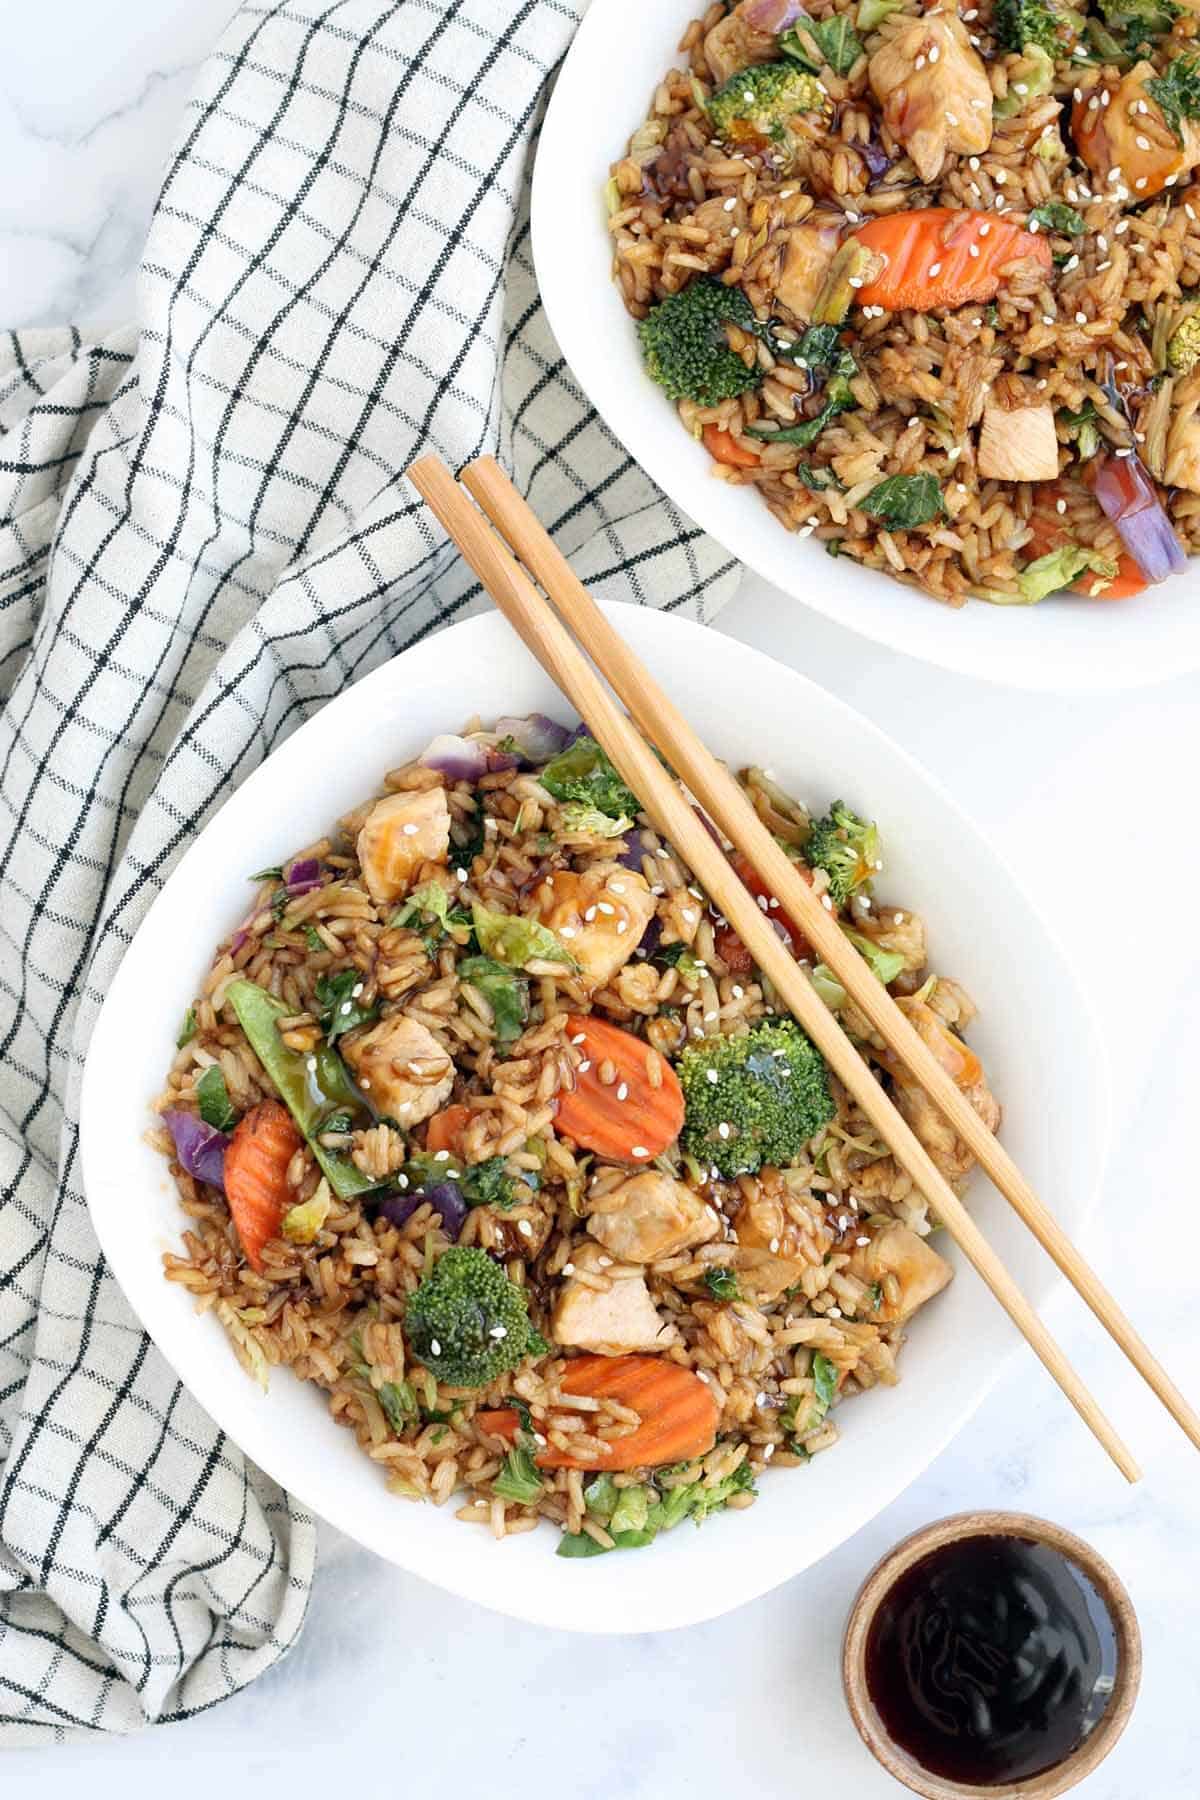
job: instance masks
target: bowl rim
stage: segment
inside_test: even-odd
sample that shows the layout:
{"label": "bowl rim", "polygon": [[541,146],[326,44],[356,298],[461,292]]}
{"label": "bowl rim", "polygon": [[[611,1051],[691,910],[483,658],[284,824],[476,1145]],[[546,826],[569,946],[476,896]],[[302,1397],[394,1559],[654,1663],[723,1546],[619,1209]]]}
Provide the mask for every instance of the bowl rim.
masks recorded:
{"label": "bowl rim", "polygon": [[[1002,1788],[1007,1800],[1056,1800],[1096,1770],[1115,1746],[1129,1722],[1140,1685],[1142,1665],[1141,1635],[1132,1601],[1117,1573],[1093,1546],[1064,1527],[1039,1516],[1011,1511],[975,1510],[947,1516],[913,1532],[883,1556],[866,1577],[852,1605],[845,1630],[842,1654],[843,1687],[851,1717],[863,1742],[889,1774],[925,1800],[995,1800]],[[927,1770],[890,1735],[870,1694],[865,1673],[866,1640],[878,1609],[899,1578],[935,1550],[972,1536],[1019,1536],[1053,1548],[1078,1566],[1096,1589],[1110,1617],[1117,1640],[1117,1668],[1111,1698],[1093,1729],[1067,1758],[1050,1769],[1017,1781],[986,1786],[957,1782]]]}
{"label": "bowl rim", "polygon": [[[717,543],[788,598],[862,638],[918,662],[1021,691],[1092,694],[1123,692],[1172,680],[1200,665],[1200,560],[1192,570],[1115,606],[1100,607],[1052,597],[1033,608],[1000,606],[977,600],[955,609],[848,558],[833,564],[776,522],[758,497],[739,485],[712,479],[710,459],[684,432],[671,402],[627,362],[638,363],[632,328],[611,277],[600,191],[611,159],[593,162],[592,129],[597,112],[604,113],[608,134],[599,148],[618,150],[630,94],[641,94],[641,64],[629,47],[627,0],[591,0],[555,81],[539,137],[532,178],[530,232],[537,284],[553,338],[585,397],[612,435],[666,496]],[[685,0],[648,0],[643,29],[663,38],[655,70],[678,61],[678,34],[696,10]],[[580,289],[603,291],[613,315],[580,298]],[[877,595],[846,592],[867,574]],[[622,86],[596,75],[610,63]],[[644,82],[647,97],[659,77],[656,71]]]}

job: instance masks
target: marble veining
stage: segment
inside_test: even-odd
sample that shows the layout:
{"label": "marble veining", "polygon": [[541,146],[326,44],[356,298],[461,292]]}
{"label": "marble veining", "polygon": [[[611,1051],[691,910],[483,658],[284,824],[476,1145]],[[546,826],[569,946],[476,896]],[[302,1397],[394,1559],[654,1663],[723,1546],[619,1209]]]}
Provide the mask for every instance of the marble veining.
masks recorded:
{"label": "marble veining", "polygon": [[[421,1790],[518,1797],[537,1789],[593,1800],[837,1791],[853,1800],[887,1800],[899,1792],[859,1748],[841,1704],[836,1659],[844,1613],[868,1565],[903,1533],[944,1512],[990,1504],[1045,1512],[1093,1540],[1125,1577],[1140,1612],[1147,1650],[1145,1690],[1125,1742],[1081,1792],[1090,1800],[1192,1800],[1200,1752],[1193,1619],[1200,1564],[1195,1457],[1071,1296],[1052,1306],[1051,1324],[1144,1463],[1146,1479],[1136,1490],[1122,1485],[1029,1355],[1023,1354],[954,1445],[880,1518],[818,1567],[736,1614],[681,1634],[598,1640],[544,1632],[490,1615],[383,1564],[330,1531],[306,1632],[294,1656],[245,1693],[189,1724],[123,1741],[9,1754],[2,1773],[12,1792],[73,1800],[83,1782],[101,1799],[159,1793],[168,1756],[173,1800],[270,1786],[297,1795]],[[1200,1062],[1193,1016],[1200,961],[1189,901],[1200,882],[1200,840],[1191,825],[1200,677],[1122,699],[1071,701],[987,689],[874,648],[749,581],[720,627],[793,663],[870,713],[928,764],[998,842],[1072,949],[1099,1012],[1115,1075],[1114,1156],[1084,1247],[1184,1383],[1200,1390],[1200,1341],[1188,1246],[1195,1232],[1194,1113]],[[232,11],[231,0],[54,0],[52,7],[7,8],[0,76],[0,326],[127,318],[140,243],[196,67]],[[1136,916],[1150,921],[1169,976],[1155,976],[1129,948],[1102,890],[1113,867],[1134,871]]]}

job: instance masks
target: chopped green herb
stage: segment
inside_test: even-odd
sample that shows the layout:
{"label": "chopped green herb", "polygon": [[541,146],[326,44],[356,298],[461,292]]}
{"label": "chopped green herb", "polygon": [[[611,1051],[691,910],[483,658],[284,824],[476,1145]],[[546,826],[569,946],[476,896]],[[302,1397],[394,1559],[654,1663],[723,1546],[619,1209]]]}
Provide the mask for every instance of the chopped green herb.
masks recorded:
{"label": "chopped green herb", "polygon": [[715,1298],[725,1301],[735,1301],[741,1298],[736,1279],[732,1270],[726,1267],[711,1267],[705,1271],[703,1278],[704,1284]]}
{"label": "chopped green herb", "polygon": [[878,1311],[882,1304],[883,1295],[881,1283],[877,1281],[871,1284],[868,1290],[872,1310]]}
{"label": "chopped green herb", "polygon": [[290,896],[286,887],[280,887],[271,899],[271,910],[276,923],[281,923],[290,902]]}
{"label": "chopped green herb", "polygon": [[857,12],[857,27],[862,32],[870,32],[875,30],[894,12],[901,9],[905,0],[860,0]]}
{"label": "chopped green herb", "polygon": [[796,470],[796,475],[803,485],[813,492],[833,491],[840,492],[845,491],[843,485],[828,467],[800,464]]}
{"label": "chopped green herb", "polygon": [[344,1034],[374,1019],[377,1015],[377,1007],[363,1007],[355,991],[363,986],[362,972],[352,967],[333,974],[324,974],[318,978],[315,989],[315,999],[326,1041],[331,1046]]}
{"label": "chopped green herb", "polygon": [[1089,399],[1077,413],[1062,408],[1056,415],[1058,423],[1064,427],[1067,439],[1075,443],[1081,460],[1089,460],[1100,447],[1099,415]]}
{"label": "chopped green herb", "polygon": [[1053,201],[1033,208],[1029,214],[1030,221],[1035,221],[1044,229],[1070,236],[1082,236],[1086,230],[1085,222],[1078,211],[1061,201]]}
{"label": "chopped green herb", "polygon": [[176,1040],[176,1048],[183,1048],[196,1034],[198,1028],[195,1007],[190,1005],[184,1014]]}
{"label": "chopped green herb", "polygon": [[1186,121],[1200,118],[1200,63],[1193,56],[1181,55],[1172,59],[1160,75],[1146,80],[1144,89],[1158,104],[1168,125],[1180,144],[1184,143],[1183,125]]}
{"label": "chopped green herb", "polygon": [[471,923],[470,917],[464,909],[455,905],[451,894],[441,882],[433,879],[416,889],[392,916],[390,923],[393,927],[409,926],[419,919],[426,918],[437,923],[442,929],[431,941],[436,944],[442,934],[454,936],[458,942],[465,942]]}
{"label": "chopped green herb", "polygon": [[283,867],[278,865],[264,868],[248,878],[254,882],[277,881],[282,879]]}
{"label": "chopped green herb", "polygon": [[214,1063],[208,1066],[196,1082],[195,1089],[200,1115],[205,1123],[220,1131],[230,1131],[239,1117],[229,1098],[224,1075],[219,1065]]}
{"label": "chopped green herb", "polygon": [[311,951],[320,952],[327,948],[320,934],[314,926],[307,924],[303,928],[307,946]]}

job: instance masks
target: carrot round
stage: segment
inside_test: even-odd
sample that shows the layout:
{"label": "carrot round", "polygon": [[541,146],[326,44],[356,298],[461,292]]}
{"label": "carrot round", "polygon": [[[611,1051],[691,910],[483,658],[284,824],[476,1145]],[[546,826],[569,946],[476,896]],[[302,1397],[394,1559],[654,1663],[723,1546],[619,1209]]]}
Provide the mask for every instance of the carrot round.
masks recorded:
{"label": "carrot round", "polygon": [[711,423],[703,428],[702,441],[713,459],[728,466],[746,468],[759,466],[760,456],[729,432]]}
{"label": "carrot round", "polygon": [[[612,1441],[606,1453],[582,1460],[547,1444],[533,1458],[540,1467],[627,1470],[693,1460],[708,1453],[715,1441],[720,1408],[708,1385],[695,1374],[674,1363],[653,1355],[597,1356],[579,1356],[569,1363],[561,1383],[564,1393],[600,1399],[608,1397],[639,1412],[641,1423],[628,1435]],[[474,1415],[482,1428],[511,1442],[520,1426],[517,1412],[511,1409],[491,1409]]]}
{"label": "carrot round", "polygon": [[[684,1100],[679,1081],[669,1063],[652,1046],[614,1025],[591,1015],[569,1015],[567,1022],[569,1037],[582,1051],[583,1062],[576,1071],[574,1088],[559,1093],[556,1130],[607,1160],[643,1163],[662,1153],[677,1137],[684,1120]],[[601,1080],[601,1071],[610,1065],[615,1074],[611,1083]],[[658,1086],[651,1084],[650,1068],[656,1071]]]}
{"label": "carrot round", "polygon": [[455,1104],[433,1115],[429,1121],[426,1134],[426,1149],[434,1153],[442,1151],[459,1152],[462,1133],[470,1118],[470,1108],[461,1104]]}
{"label": "carrot round", "polygon": [[909,309],[923,311],[991,300],[1000,287],[1005,269],[1018,259],[1034,258],[1048,274],[1052,266],[1052,251],[1048,241],[993,213],[968,209],[929,208],[874,217],[852,235],[866,247],[886,259],[883,271],[857,291],[857,303],[897,311]]}
{"label": "carrot round", "polygon": [[227,1204],[247,1259],[255,1270],[261,1272],[261,1250],[269,1240],[279,1235],[283,1215],[290,1202],[286,1171],[293,1156],[304,1140],[286,1107],[272,1098],[257,1105],[242,1118],[234,1132],[223,1163]]}

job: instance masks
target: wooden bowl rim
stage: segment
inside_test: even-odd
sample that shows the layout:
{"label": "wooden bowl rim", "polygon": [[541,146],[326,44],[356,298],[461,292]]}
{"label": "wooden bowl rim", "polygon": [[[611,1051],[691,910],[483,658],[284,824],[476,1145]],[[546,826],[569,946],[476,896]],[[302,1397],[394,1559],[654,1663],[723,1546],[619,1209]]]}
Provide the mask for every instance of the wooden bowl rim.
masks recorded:
{"label": "wooden bowl rim", "polygon": [[[849,1711],[861,1738],[882,1766],[898,1781],[925,1800],[996,1800],[1001,1790],[1006,1800],[1055,1800],[1089,1776],[1109,1754],[1127,1725],[1139,1690],[1142,1661],[1141,1637],[1133,1605],[1125,1587],[1109,1564],[1091,1545],[1059,1525],[1036,1516],[1006,1511],[971,1511],[949,1516],[913,1532],[882,1557],[866,1578],[850,1610],[843,1643],[843,1681]],[[1070,1756],[1056,1767],[1017,1782],[985,1786],[958,1783],[927,1771],[890,1736],[868,1692],[865,1674],[865,1649],[868,1632],[880,1603],[900,1576],[928,1554],[952,1542],[979,1535],[1011,1535],[1042,1543],[1069,1557],[1091,1581],[1111,1617],[1117,1642],[1117,1666],[1111,1698],[1096,1726]]]}

